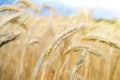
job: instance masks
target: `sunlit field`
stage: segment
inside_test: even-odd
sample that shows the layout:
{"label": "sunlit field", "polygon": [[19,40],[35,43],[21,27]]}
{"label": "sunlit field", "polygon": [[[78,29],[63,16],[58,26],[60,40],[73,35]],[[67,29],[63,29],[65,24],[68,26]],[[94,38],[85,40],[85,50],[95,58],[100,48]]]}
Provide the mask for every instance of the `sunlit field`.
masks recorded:
{"label": "sunlit field", "polygon": [[[28,1],[23,0],[19,0],[22,4],[4,5],[0,7],[0,80],[120,80],[120,43],[120,20],[116,18],[112,20],[96,19],[92,17],[92,12],[90,12],[86,9],[81,10],[79,13],[69,16],[60,16],[58,10],[54,7],[47,4],[44,4],[39,7],[37,7],[32,3]],[[47,16],[43,15],[38,15],[38,13],[44,8],[48,9],[51,13]]]}

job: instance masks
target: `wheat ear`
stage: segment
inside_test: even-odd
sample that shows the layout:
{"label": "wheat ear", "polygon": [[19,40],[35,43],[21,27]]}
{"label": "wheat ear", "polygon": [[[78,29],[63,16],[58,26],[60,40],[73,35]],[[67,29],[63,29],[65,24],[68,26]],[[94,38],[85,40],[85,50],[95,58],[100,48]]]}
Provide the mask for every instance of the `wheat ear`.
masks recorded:
{"label": "wheat ear", "polygon": [[0,28],[1,28],[8,23],[13,20],[20,17],[23,13],[16,13],[16,14],[10,17],[4,21],[0,23]]}
{"label": "wheat ear", "polygon": [[97,50],[92,48],[92,47],[84,45],[77,45],[69,47],[66,51],[62,53],[61,57],[64,57],[66,55],[76,51],[80,51],[82,49],[86,49],[91,53],[97,56],[102,56],[102,53],[97,51]]}
{"label": "wheat ear", "polygon": [[116,43],[112,41],[102,37],[95,35],[90,35],[86,36],[81,40],[86,41],[98,41],[98,42],[106,44],[114,48],[119,49],[120,49],[120,45],[119,45]]}
{"label": "wheat ear", "polygon": [[7,5],[2,6],[0,8],[0,12],[8,10],[11,11],[20,12],[21,10],[21,9],[15,6]]}
{"label": "wheat ear", "polygon": [[20,32],[16,31],[17,32],[5,34],[1,35],[0,40],[0,47],[1,47],[5,44],[16,39],[20,34]]}
{"label": "wheat ear", "polygon": [[36,78],[41,66],[45,59],[47,59],[50,54],[55,50],[64,39],[74,33],[82,30],[86,28],[88,26],[84,23],[82,24],[81,24],[75,27],[71,28],[68,29],[64,31],[57,35],[56,36],[54,40],[52,41],[48,47],[48,49],[42,53],[40,57],[37,62],[33,71],[32,78],[32,80],[36,80]]}

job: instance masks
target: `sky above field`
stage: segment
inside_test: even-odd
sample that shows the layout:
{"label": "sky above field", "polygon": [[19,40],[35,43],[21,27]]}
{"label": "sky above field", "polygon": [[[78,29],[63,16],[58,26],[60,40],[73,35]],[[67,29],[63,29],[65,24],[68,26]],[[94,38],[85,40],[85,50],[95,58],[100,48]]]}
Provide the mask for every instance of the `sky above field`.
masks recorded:
{"label": "sky above field", "polygon": [[[98,17],[106,17],[110,18],[115,16],[116,17],[120,17],[120,0],[29,0],[32,2],[39,5],[40,4],[47,2],[49,3],[50,2],[56,2],[59,7],[58,3],[63,4],[72,8],[75,7],[73,8],[78,8],[85,9],[83,8],[92,9],[96,10],[95,15]],[[11,3],[17,0],[0,0],[0,5],[6,3]]]}
{"label": "sky above field", "polygon": [[67,5],[72,7],[83,8],[87,8],[92,9],[101,8],[113,11],[113,12],[117,13],[118,16],[120,16],[119,13],[120,15],[120,0],[30,0],[36,3],[50,2],[53,1],[51,2],[55,2]]}
{"label": "sky above field", "polygon": [[77,7],[81,8],[82,7],[93,8],[100,7],[109,9],[113,10],[117,10],[120,9],[120,0],[30,0],[38,3],[43,2],[51,2],[49,1],[59,2],[73,7]]}

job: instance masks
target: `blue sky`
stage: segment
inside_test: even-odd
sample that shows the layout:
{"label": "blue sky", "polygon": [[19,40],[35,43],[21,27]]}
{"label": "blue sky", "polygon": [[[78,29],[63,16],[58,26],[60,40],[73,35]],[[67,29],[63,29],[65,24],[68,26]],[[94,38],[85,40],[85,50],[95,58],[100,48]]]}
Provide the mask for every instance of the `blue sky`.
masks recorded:
{"label": "blue sky", "polygon": [[[30,0],[30,1],[35,3],[40,4],[44,2],[54,2],[61,3],[72,7],[85,8],[83,7],[88,8],[95,8],[99,7],[109,9],[116,11],[118,11],[119,10],[120,12],[120,0]],[[10,3],[16,0],[0,0],[0,4],[5,3],[3,2],[7,3]]]}
{"label": "blue sky", "polygon": [[52,2],[50,1],[54,2],[52,1],[62,3],[66,5],[70,5],[69,6],[82,8],[83,7],[93,8],[100,7],[109,9],[116,10],[120,9],[120,0],[32,0],[30,1],[38,3],[47,2]]}
{"label": "blue sky", "polygon": [[[88,9],[92,9],[96,11],[94,14],[98,17],[109,17],[107,18],[112,17],[120,17],[120,0],[29,0],[32,2],[36,4],[41,4],[45,2],[50,3],[51,2],[53,2],[57,3],[58,7],[59,5],[58,6],[59,3],[64,5],[67,6],[71,7],[72,8],[78,8],[82,9],[87,8]],[[15,1],[16,0],[0,0],[0,4],[7,3],[11,3]]]}
{"label": "blue sky", "polygon": [[120,17],[120,0],[30,0],[33,2],[39,4],[37,3],[51,2],[55,2],[66,5],[71,7],[76,8],[85,9],[83,8],[91,9],[95,10],[94,15],[94,17],[100,18],[103,17],[101,18],[106,18],[111,19],[115,17]]}

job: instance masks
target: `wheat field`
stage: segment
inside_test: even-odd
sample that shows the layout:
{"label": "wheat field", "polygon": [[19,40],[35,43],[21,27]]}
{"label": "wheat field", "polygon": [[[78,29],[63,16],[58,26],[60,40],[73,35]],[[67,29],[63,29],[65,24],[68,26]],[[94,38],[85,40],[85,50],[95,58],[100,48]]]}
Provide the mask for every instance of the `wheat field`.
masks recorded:
{"label": "wheat field", "polygon": [[[120,56],[120,23],[119,19],[109,20],[100,19],[96,19],[92,17],[92,13],[90,13],[85,9],[82,10],[77,14],[69,16],[60,16],[57,10],[53,7],[49,5],[44,4],[39,7],[37,7],[32,3],[26,0],[18,0],[22,3],[19,5],[14,4],[12,5],[4,5],[0,7],[0,80],[120,80],[120,60],[119,62]],[[44,8],[46,8],[52,12],[47,16],[42,16],[36,14]],[[29,11],[27,8],[28,8],[34,11]]]}

